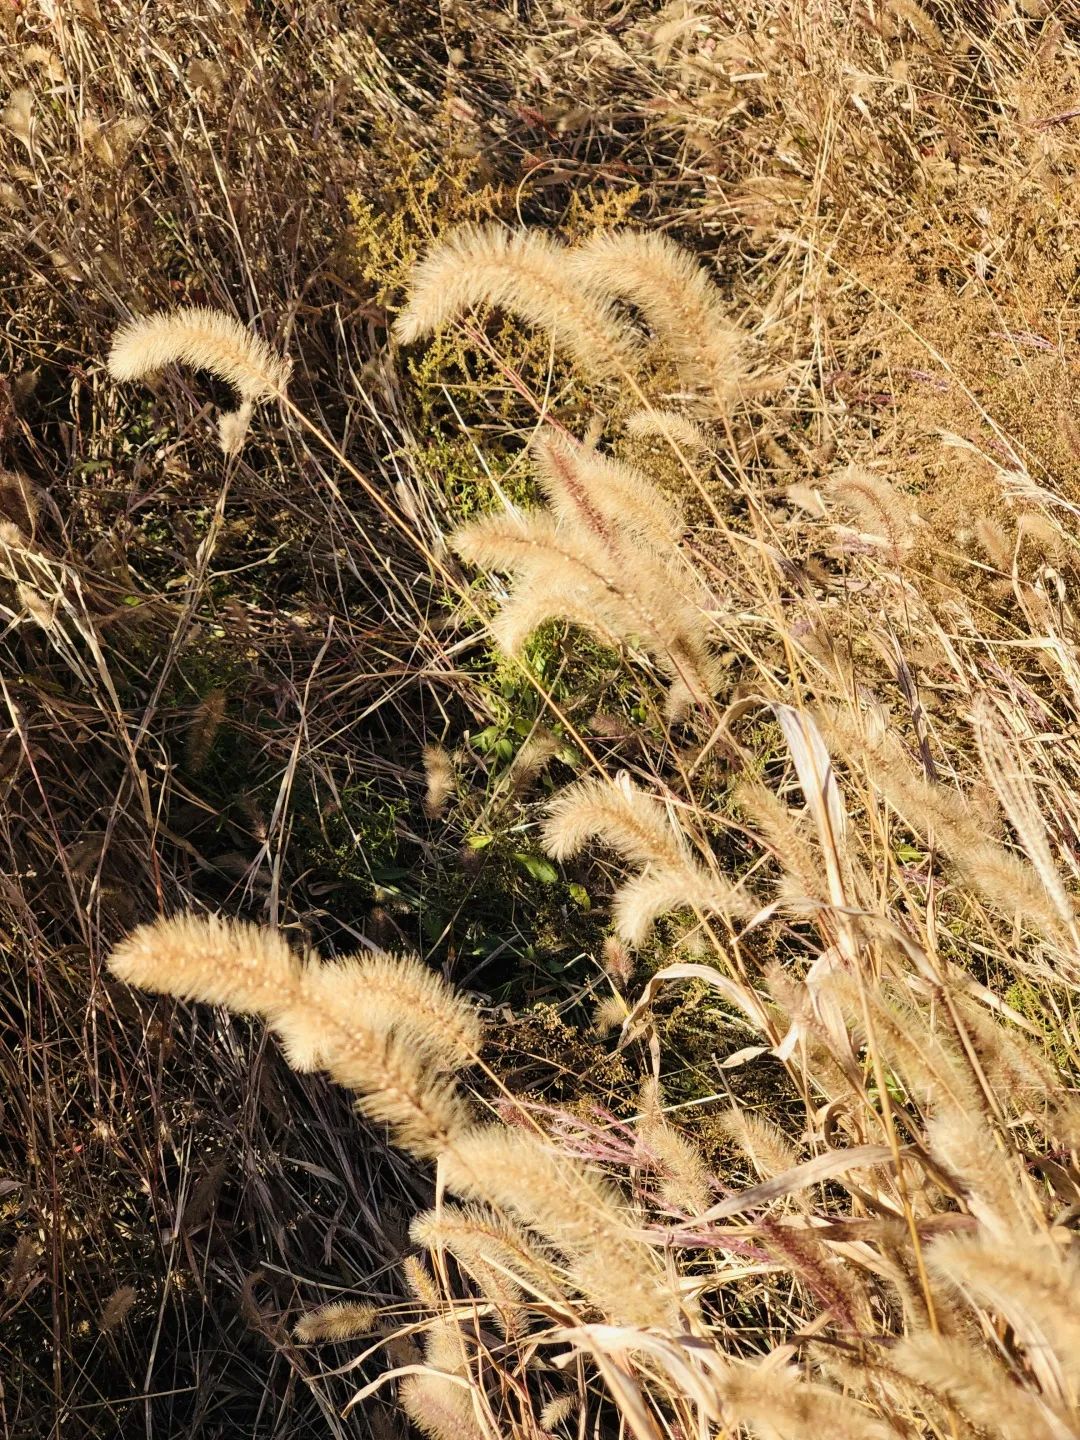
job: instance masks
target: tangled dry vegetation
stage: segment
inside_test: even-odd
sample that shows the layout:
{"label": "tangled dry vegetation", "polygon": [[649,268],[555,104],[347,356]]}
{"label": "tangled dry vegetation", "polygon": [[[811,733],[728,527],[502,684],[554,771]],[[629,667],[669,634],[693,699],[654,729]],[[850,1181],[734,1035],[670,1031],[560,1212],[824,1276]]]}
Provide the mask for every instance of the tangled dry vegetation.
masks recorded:
{"label": "tangled dry vegetation", "polygon": [[840,7],[823,0],[411,5],[27,0],[0,10],[4,323],[0,352],[0,688],[3,696],[0,1035],[0,1431],[5,1437],[426,1435],[436,1440],[600,1434],[1064,1440],[1080,1436],[1080,1031],[1080,654],[1077,631],[1080,417],[1074,377],[1080,154],[1080,25],[1048,0]]}

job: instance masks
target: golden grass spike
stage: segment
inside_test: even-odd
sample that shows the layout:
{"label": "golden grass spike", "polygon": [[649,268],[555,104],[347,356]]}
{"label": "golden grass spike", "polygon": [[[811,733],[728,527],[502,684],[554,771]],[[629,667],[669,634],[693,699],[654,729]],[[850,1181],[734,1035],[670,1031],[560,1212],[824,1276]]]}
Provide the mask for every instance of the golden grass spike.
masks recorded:
{"label": "golden grass spike", "polygon": [[540,511],[521,516],[513,512],[486,516],[460,527],[451,536],[451,545],[462,558],[483,568],[512,573],[518,584],[490,625],[496,642],[508,655],[518,655],[529,636],[549,619],[564,618],[593,631],[609,643],[617,644],[633,612],[623,595],[604,577],[612,567],[611,557],[597,537],[577,526],[562,533],[551,516]]}
{"label": "golden grass spike", "polygon": [[890,1363],[918,1386],[927,1388],[955,1407],[976,1427],[1004,1440],[1063,1440],[1071,1431],[1034,1390],[1016,1381],[1004,1366],[985,1349],[977,1349],[965,1340],[926,1332],[901,1339],[890,1355]]}
{"label": "golden grass spike", "polygon": [[292,364],[276,352],[235,317],[207,307],[189,307],[132,320],[115,335],[108,361],[109,372],[117,382],[145,379],[171,363],[181,363],[210,372],[233,387],[245,404],[284,396]]}
{"label": "golden grass spike", "polygon": [[244,401],[236,411],[226,412],[220,415],[218,421],[219,444],[223,454],[227,456],[236,455],[241,451],[246,440],[254,410],[253,401]]}
{"label": "golden grass spike", "polygon": [[511,1212],[562,1252],[576,1287],[617,1323],[648,1326],[673,1323],[677,1309],[674,1295],[668,1290],[653,1250],[635,1238],[636,1217],[616,1189],[585,1166],[552,1150],[543,1140],[530,1132],[489,1125],[460,1137],[444,1159],[447,1185],[463,1198],[479,1200]]}
{"label": "golden grass spike", "polygon": [[663,549],[674,545],[682,534],[685,523],[681,507],[662,493],[644,473],[625,463],[551,432],[541,436],[534,445],[540,484],[554,515],[561,520],[577,520],[605,539],[618,538],[618,532],[626,531]]}
{"label": "golden grass spike", "polygon": [[642,944],[657,917],[674,909],[690,908],[702,915],[723,913],[749,919],[756,909],[736,887],[711,873],[691,855],[686,837],[674,827],[661,803],[621,777],[615,781],[605,778],[587,779],[567,788],[550,804],[542,833],[544,846],[555,859],[565,860],[577,853],[594,837],[616,850],[626,861],[643,867],[641,873],[624,883],[614,896],[612,915],[618,936],[630,946]]}
{"label": "golden grass spike", "polygon": [[[610,644],[617,644],[629,633],[639,633],[648,627],[648,617],[643,616],[636,592],[625,593],[608,577],[618,568],[616,560],[597,535],[576,524],[562,529],[547,512],[533,512],[522,517],[511,511],[482,518],[458,528],[451,537],[451,545],[462,558],[481,567],[514,574],[518,583],[490,626],[497,644],[509,655],[517,655],[530,635],[547,620],[561,618],[583,626]],[[648,570],[649,556],[638,554],[639,572]],[[660,642],[653,637],[650,649],[660,649]]]}
{"label": "golden grass spike", "polygon": [[666,1118],[658,1081],[650,1076],[642,1085],[639,1098],[640,1111],[636,1128],[641,1141],[657,1162],[660,1196],[668,1207],[682,1214],[701,1213],[708,1208],[711,1196],[711,1176],[701,1148],[677,1130]]}
{"label": "golden grass spike", "polygon": [[444,1246],[467,1266],[480,1262],[501,1267],[524,1279],[548,1278],[552,1272],[551,1258],[545,1251],[539,1238],[509,1216],[483,1204],[456,1205],[444,1202],[440,1207],[421,1213],[412,1222],[409,1235],[414,1242],[428,1249]]}
{"label": "golden grass spike", "polygon": [[1066,1402],[1080,1384],[1080,1313],[1076,1301],[1080,1290],[1080,1260],[1048,1239],[1039,1241],[1021,1233],[1006,1240],[981,1236],[942,1237],[927,1252],[931,1270],[959,1288],[969,1301],[977,1302],[1010,1323],[1047,1395]]}
{"label": "golden grass spike", "polygon": [[294,1337],[301,1343],[313,1343],[321,1341],[346,1341],[370,1333],[376,1324],[379,1311],[370,1304],[345,1301],[339,1301],[326,1304],[303,1315],[293,1328]]}
{"label": "golden grass spike", "polygon": [[476,1010],[450,985],[418,957],[375,953],[332,960],[309,967],[304,976],[304,994],[322,1012],[333,1013],[343,1031],[357,1030],[387,1034],[398,1033],[445,1069],[458,1068],[475,1062],[483,1042],[483,1028]]}
{"label": "golden grass spike", "polygon": [[604,970],[620,991],[624,990],[632,978],[635,966],[634,960],[625,946],[614,936],[608,936],[602,944],[601,962]]}
{"label": "golden grass spike", "polygon": [[18,471],[8,471],[0,466],[0,515],[9,523],[13,523],[26,534],[32,534],[40,508],[35,488],[27,476]]}
{"label": "golden grass spike", "polygon": [[439,818],[454,792],[456,783],[453,762],[447,750],[441,745],[432,744],[425,747],[422,754],[426,786],[424,805],[425,814],[432,819]]}
{"label": "golden grass spike", "polygon": [[398,1387],[398,1399],[405,1413],[419,1431],[430,1440],[491,1440],[477,1424],[471,1398],[471,1385],[454,1381],[434,1372],[408,1374]]}
{"label": "golden grass spike", "polygon": [[683,606],[681,618],[682,634],[672,636],[667,647],[658,651],[654,658],[671,680],[664,706],[665,716],[670,723],[681,722],[694,708],[707,705],[721,688],[725,671],[724,663],[700,633],[701,623],[688,606]]}
{"label": "golden grass spike", "polygon": [[47,632],[51,632],[57,629],[57,617],[58,607],[56,598],[51,604],[36,586],[20,581],[15,585],[15,596],[18,603],[34,622]]}
{"label": "golden grass spike", "polygon": [[624,881],[612,895],[611,916],[615,937],[631,949],[636,949],[647,941],[657,920],[664,915],[688,907],[702,914],[708,909],[709,887],[701,883],[693,867],[666,868],[649,865],[640,874]]}
{"label": "golden grass spike", "polygon": [[1037,1233],[1040,1219],[1030,1202],[1022,1164],[1013,1153],[1005,1152],[987,1118],[979,1111],[948,1109],[930,1118],[925,1129],[929,1152],[959,1179],[965,1202],[986,1232],[1003,1240]]}
{"label": "golden grass spike", "polygon": [[624,999],[616,994],[610,994],[597,1001],[591,1012],[591,1024],[594,1031],[602,1037],[622,1028],[628,1013],[628,1008]]}
{"label": "golden grass spike", "polygon": [[186,749],[186,758],[189,769],[196,774],[203,769],[225,718],[227,703],[227,691],[222,687],[215,687],[206,694],[196,708],[188,730]]}
{"label": "golden grass spike", "polygon": [[107,965],[118,978],[139,988],[214,1005],[223,1005],[238,1013],[255,1014],[273,1022],[297,1001],[301,991],[302,964],[282,935],[250,923],[211,916],[184,914],[140,926],[114,949]]}
{"label": "golden grass spike", "polygon": [[469,1110],[455,1081],[432,1062],[430,1053],[417,1043],[415,1035],[404,1025],[387,1034],[381,1027],[342,1023],[334,1007],[325,1005],[298,1006],[284,1015],[274,1028],[284,1043],[288,1059],[297,1068],[324,1068],[337,1083],[357,1094],[357,1108],[367,1117],[391,1128],[394,1143],[414,1157],[435,1161],[470,1124]]}
{"label": "golden grass spike", "polygon": [[[799,1162],[798,1152],[776,1125],[746,1109],[732,1107],[719,1117],[719,1126],[750,1161],[760,1179],[768,1180],[795,1168]],[[799,1191],[794,1198],[800,1208],[806,1208],[808,1202],[806,1193]]]}
{"label": "golden grass spike", "polygon": [[425,1358],[429,1365],[448,1374],[468,1374],[475,1345],[475,1340],[470,1330],[463,1325],[457,1317],[449,1314],[438,1317],[427,1329],[424,1348]]}
{"label": "golden grass spike", "polygon": [[424,1311],[436,1314],[444,1307],[444,1300],[440,1289],[421,1256],[413,1254],[405,1256],[401,1266],[402,1277],[410,1294]]}
{"label": "golden grass spike", "polygon": [[1048,1137],[1068,1149],[1080,1148],[1080,1104],[1063,1083],[1061,1073],[1040,1050],[1008,1024],[997,1018],[984,1005],[965,995],[952,995],[951,1002],[959,1017],[968,1043],[973,1049],[983,1073],[1009,1115],[1030,1115]]}
{"label": "golden grass spike", "polygon": [[17,581],[28,573],[38,575],[42,572],[36,562],[46,562],[46,558],[17,524],[7,519],[0,519],[0,577]]}
{"label": "golden grass spike", "polygon": [[33,159],[35,151],[33,132],[35,128],[34,94],[27,88],[21,87],[11,92],[3,109],[0,113],[0,125],[24,146],[29,157]]}
{"label": "golden grass spike", "polygon": [[562,534],[552,516],[542,511],[520,512],[509,510],[484,516],[459,527],[450,536],[451,546],[461,558],[482,568],[516,574],[532,571],[533,567],[548,567],[561,563],[579,568],[583,580],[591,577],[600,585],[609,559],[601,545],[592,537],[575,529],[572,534]]}
{"label": "golden grass spike", "polygon": [[578,282],[568,267],[566,250],[553,236],[534,230],[511,231],[496,225],[464,225],[444,234],[414,271],[408,304],[394,322],[394,333],[399,342],[408,344],[437,330],[467,310],[482,306],[497,306],[548,332],[558,349],[564,349],[585,372],[614,378],[631,373],[638,367],[638,343],[631,328],[621,319],[614,306]]}
{"label": "golden grass spike", "polygon": [[516,794],[520,795],[537,781],[563,748],[564,742],[553,732],[538,726],[524,741],[518,750],[506,774],[506,782]]}
{"label": "golden grass spike", "polygon": [[575,589],[570,589],[570,576],[564,576],[561,586],[557,577],[549,572],[540,577],[519,593],[515,592],[504,603],[490,625],[492,637],[499,649],[509,656],[520,656],[527,640],[542,625],[550,621],[561,620],[578,625],[594,634],[603,642],[616,648],[620,642],[621,631],[606,623],[603,614],[605,595],[589,589],[586,581],[580,580]]}
{"label": "golden grass spike", "polygon": [[676,410],[661,408],[646,407],[632,412],[625,421],[626,433],[638,439],[661,439],[682,453],[691,463],[695,463],[710,447],[710,441],[706,430],[688,415]]}
{"label": "golden grass spike", "polygon": [[521,1226],[485,1206],[458,1206],[447,1203],[416,1218],[409,1230],[412,1240],[430,1250],[446,1249],[471,1277],[481,1297],[493,1307],[496,1322],[505,1335],[519,1333],[524,1323],[526,1290],[521,1278],[528,1280],[528,1289],[542,1296],[556,1289],[554,1269],[542,1261],[537,1244]]}
{"label": "golden grass spike", "polygon": [[640,874],[624,882],[613,895],[611,913],[615,933],[626,945],[635,948],[646,942],[656,921],[664,915],[678,910],[689,909],[704,917],[722,913],[749,919],[753,909],[745,899],[731,887],[720,884],[701,867],[692,863],[677,867],[647,866]]}
{"label": "golden grass spike", "polygon": [[975,519],[972,529],[974,537],[993,565],[1006,576],[1011,573],[1014,557],[1017,547],[1015,538],[1011,538],[1000,524],[991,517],[980,516]]}
{"label": "golden grass spike", "polygon": [[123,1285],[114,1290],[102,1308],[98,1321],[98,1328],[105,1333],[109,1333],[123,1324],[137,1299],[137,1292],[132,1285]]}
{"label": "golden grass spike", "polygon": [[660,233],[623,230],[599,233],[571,251],[567,263],[582,284],[599,293],[624,297],[638,307],[677,361],[682,377],[714,413],[727,414],[745,382],[744,335],[730,323],[719,288],[692,254]]}
{"label": "golden grass spike", "polygon": [[731,1428],[744,1424],[755,1434],[811,1440],[813,1436],[827,1437],[831,1440],[893,1440],[895,1432],[893,1428],[874,1419],[871,1413],[854,1399],[804,1379],[795,1369],[765,1362],[755,1365],[740,1363],[730,1366],[720,1383],[720,1393],[729,1411]]}
{"label": "golden grass spike", "polygon": [[519,583],[491,626],[498,645],[513,656],[541,622],[560,617],[582,625],[607,643],[631,642],[643,647],[670,682],[666,711],[675,720],[692,706],[708,703],[722,681],[723,666],[706,638],[705,615],[712,600],[673,542],[681,526],[678,510],[634,470],[578,447],[540,442],[541,475],[556,513],[506,511],[462,525],[450,539],[460,557],[482,567],[514,573]]}
{"label": "golden grass spike", "polygon": [[[458,1045],[474,1022],[465,1002],[447,1003],[434,976],[425,990],[413,969],[403,967],[402,993],[395,1001],[385,972],[380,966],[375,983],[382,988],[373,1023],[366,1023],[336,966],[313,962],[305,967],[278,933],[240,922],[182,916],[139,928],[115,950],[108,963],[114,974],[132,985],[263,1017],[280,1037],[291,1065],[298,1069],[325,1068],[338,1083],[357,1092],[359,1108],[372,1119],[390,1126],[400,1147],[421,1158],[435,1159],[469,1123],[468,1111],[457,1087],[432,1061],[433,1049],[442,1061],[454,1050],[438,1029],[448,1017],[459,1025]],[[422,990],[428,1014],[414,1008]]]}
{"label": "golden grass spike", "polygon": [[971,722],[982,765],[1020,841],[1063,925],[1077,937],[1074,905],[1066,890],[1053,856],[1040,796],[1033,782],[1023,748],[1015,738],[1022,733],[1022,716],[1009,713],[1007,703],[996,702],[986,695],[978,695],[972,707]]}
{"label": "golden grass spike", "polygon": [[643,865],[652,864],[677,868],[692,862],[686,837],[674,827],[664,806],[623,775],[614,781],[607,778],[591,778],[567,787],[549,806],[542,833],[544,846],[554,859],[565,860],[578,853],[591,838],[600,838],[630,862]]}
{"label": "golden grass spike", "polygon": [[738,808],[754,825],[783,868],[786,880],[794,883],[788,889],[796,888],[801,897],[822,898],[828,896],[828,881],[820,851],[816,852],[800,821],[801,817],[765,786],[756,781],[743,781],[736,787],[733,798]]}
{"label": "golden grass spike", "polygon": [[484,1431],[477,1421],[473,1397],[478,1391],[472,1376],[465,1336],[459,1323],[450,1317],[440,1317],[428,1326],[425,1343],[426,1371],[408,1375],[399,1387],[398,1397],[403,1409],[419,1430],[431,1440],[484,1440]]}
{"label": "golden grass spike", "polygon": [[[890,0],[883,8],[883,14],[896,22],[906,21],[924,43],[932,48],[943,49],[947,48],[947,42],[939,26],[927,10],[913,0]],[[896,28],[898,34],[902,26],[897,23]]]}
{"label": "golden grass spike", "polygon": [[851,510],[866,533],[883,543],[892,562],[898,565],[910,551],[916,540],[919,519],[909,498],[884,478],[856,465],[849,465],[846,469],[830,479],[828,489]]}
{"label": "golden grass spike", "polygon": [[581,1408],[582,1400],[579,1395],[572,1393],[565,1393],[556,1396],[546,1403],[540,1415],[540,1423],[545,1430],[550,1431],[572,1418]]}
{"label": "golden grass spike", "polygon": [[971,1069],[949,1032],[940,1025],[932,1025],[924,1010],[882,985],[862,989],[849,974],[835,970],[822,986],[823,995],[836,999],[854,1031],[870,1024],[874,1041],[889,1064],[901,1076],[913,1102],[935,1115],[982,1113],[980,1093]]}
{"label": "golden grass spike", "polygon": [[917,834],[930,834],[967,882],[993,907],[1009,918],[1020,916],[1049,940],[1071,948],[1071,928],[1033,869],[1024,859],[987,836],[984,821],[960,794],[927,780],[918,772],[892,735],[870,743],[848,716],[838,713],[829,717],[818,715],[819,722],[829,733],[831,742],[861,762],[870,782]]}

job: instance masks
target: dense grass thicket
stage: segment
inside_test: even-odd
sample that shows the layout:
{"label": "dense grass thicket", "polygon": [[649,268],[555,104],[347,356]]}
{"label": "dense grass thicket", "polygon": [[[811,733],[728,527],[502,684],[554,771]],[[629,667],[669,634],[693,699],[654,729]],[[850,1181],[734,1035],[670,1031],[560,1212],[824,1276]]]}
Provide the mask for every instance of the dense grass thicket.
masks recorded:
{"label": "dense grass thicket", "polygon": [[1080,19],[1065,1],[623,0],[273,4],[259,0],[20,0],[0,13],[0,1438],[157,1437],[728,1440],[1080,1440],[1080,627],[1074,605],[1080,579]]}

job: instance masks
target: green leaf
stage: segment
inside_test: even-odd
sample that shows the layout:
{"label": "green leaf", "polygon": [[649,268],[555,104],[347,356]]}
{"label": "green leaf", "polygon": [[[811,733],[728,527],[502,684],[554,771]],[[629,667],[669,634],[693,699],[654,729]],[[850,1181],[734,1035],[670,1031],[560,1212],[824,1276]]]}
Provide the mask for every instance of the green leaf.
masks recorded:
{"label": "green leaf", "polygon": [[558,872],[550,862],[540,857],[522,852],[514,852],[514,859],[532,878],[544,884],[550,885],[556,883],[558,879]]}
{"label": "green leaf", "polygon": [[568,889],[571,896],[580,908],[587,911],[591,909],[591,899],[585,887],[579,883],[573,882],[569,884]]}

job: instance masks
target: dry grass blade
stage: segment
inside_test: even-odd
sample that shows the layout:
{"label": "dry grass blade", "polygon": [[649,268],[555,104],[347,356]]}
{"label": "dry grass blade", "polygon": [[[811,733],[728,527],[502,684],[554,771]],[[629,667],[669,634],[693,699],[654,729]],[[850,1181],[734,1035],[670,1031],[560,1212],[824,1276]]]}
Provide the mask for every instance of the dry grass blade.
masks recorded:
{"label": "dry grass blade", "polygon": [[[0,647],[0,1249],[0,1440],[240,1433],[291,1440],[415,1429],[437,1440],[535,1440],[548,1434],[899,1440],[1079,1440],[1075,1218],[1080,1204],[1077,894],[1080,890],[1080,385],[1069,347],[1080,217],[1079,36],[1067,7],[884,0],[853,17],[838,0],[469,6],[328,0],[306,5],[1,4]],[[215,429],[193,416],[189,383],[133,384],[174,365],[198,370],[220,408]],[[174,999],[149,1005],[123,981]],[[257,425],[268,401],[288,423]]]}

